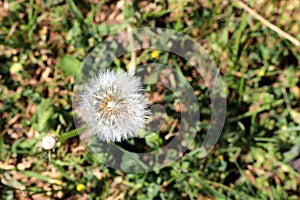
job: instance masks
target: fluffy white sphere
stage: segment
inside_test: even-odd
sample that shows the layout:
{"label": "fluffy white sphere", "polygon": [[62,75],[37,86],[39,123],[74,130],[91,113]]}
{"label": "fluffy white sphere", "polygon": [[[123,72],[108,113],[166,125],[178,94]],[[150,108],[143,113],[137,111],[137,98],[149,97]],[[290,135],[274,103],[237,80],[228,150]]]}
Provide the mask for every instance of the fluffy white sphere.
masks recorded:
{"label": "fluffy white sphere", "polygon": [[79,108],[81,117],[86,124],[98,138],[100,141],[111,142],[118,142],[136,136],[137,132],[145,127],[146,120],[149,114],[149,110],[147,109],[148,101],[142,93],[142,84],[140,80],[135,77],[130,76],[125,72],[106,71],[101,73],[84,86],[83,90],[79,94]]}
{"label": "fluffy white sphere", "polygon": [[42,139],[41,147],[45,150],[50,150],[54,148],[56,144],[56,141],[54,137],[48,135],[46,136]]}

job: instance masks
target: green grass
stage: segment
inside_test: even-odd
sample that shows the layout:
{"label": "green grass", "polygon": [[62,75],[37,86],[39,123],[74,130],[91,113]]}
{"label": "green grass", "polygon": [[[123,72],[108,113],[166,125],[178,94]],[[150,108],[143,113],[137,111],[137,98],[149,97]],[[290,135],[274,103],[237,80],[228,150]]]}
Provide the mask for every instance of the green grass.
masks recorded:
{"label": "green grass", "polygon": [[[286,39],[281,37],[234,3],[223,4],[221,0],[209,1],[175,1],[171,0],[150,2],[144,1],[117,5],[111,1],[77,1],[73,0],[37,1],[9,1],[0,2],[0,134],[0,199],[41,199],[47,197],[51,199],[205,199],[299,199],[299,175],[288,162],[299,155],[300,143],[300,80],[300,49]],[[91,153],[85,149],[77,136],[73,137],[75,126],[73,119],[72,100],[75,73],[88,53],[109,35],[118,31],[125,31],[129,26],[135,28],[153,26],[168,28],[190,36],[200,43],[216,63],[227,86],[227,111],[226,122],[221,137],[210,153],[205,158],[199,158],[201,141],[208,127],[211,112],[210,107],[210,94],[206,87],[193,77],[192,71],[184,61],[166,52],[160,52],[158,59],[153,59],[149,50],[137,52],[137,60],[138,64],[156,61],[164,64],[173,63],[176,70],[184,75],[198,95],[202,123],[195,142],[190,146],[183,157],[165,168],[148,173],[132,174],[109,168],[95,159]],[[299,5],[296,1],[262,1],[258,3],[252,0],[247,3],[270,22],[300,40]],[[170,114],[167,127],[157,138],[144,140],[132,140],[123,145],[132,146],[140,151],[156,149],[168,143],[164,136],[171,134],[177,126],[173,95],[167,92],[162,95],[163,104]],[[51,159],[43,152],[33,156],[41,140],[47,133],[59,138],[56,148],[50,153]],[[115,66],[123,68],[131,61],[127,54],[115,61]],[[148,87],[146,91],[156,93],[156,87]],[[85,189],[79,190],[75,188],[82,183]]]}

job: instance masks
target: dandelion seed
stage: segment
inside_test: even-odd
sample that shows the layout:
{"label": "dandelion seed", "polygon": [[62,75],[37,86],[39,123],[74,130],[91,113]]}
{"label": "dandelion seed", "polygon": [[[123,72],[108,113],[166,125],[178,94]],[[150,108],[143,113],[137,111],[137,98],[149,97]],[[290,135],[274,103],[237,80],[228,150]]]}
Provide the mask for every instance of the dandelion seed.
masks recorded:
{"label": "dandelion seed", "polygon": [[100,74],[90,82],[84,86],[83,90],[79,94],[79,104],[78,106],[81,118],[97,137],[100,141],[111,142],[119,142],[125,139],[136,137],[137,132],[145,127],[147,117],[149,116],[149,111],[147,108],[148,103],[145,97],[142,93],[142,84],[138,78],[130,76],[124,72],[107,71]]}
{"label": "dandelion seed", "polygon": [[56,144],[56,139],[53,137],[48,135],[46,136],[42,139],[42,142],[41,147],[45,150],[50,150],[54,148]]}

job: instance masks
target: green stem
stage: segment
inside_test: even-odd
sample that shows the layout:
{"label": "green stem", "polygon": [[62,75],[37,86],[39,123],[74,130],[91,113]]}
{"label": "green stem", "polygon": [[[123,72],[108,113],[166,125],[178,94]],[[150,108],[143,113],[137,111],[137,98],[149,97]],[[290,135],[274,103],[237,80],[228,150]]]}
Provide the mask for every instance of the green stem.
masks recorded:
{"label": "green stem", "polygon": [[285,102],[281,99],[276,101],[271,105],[265,105],[254,111],[249,111],[245,113],[242,115],[228,119],[228,122],[235,122],[240,120],[244,118],[252,116],[254,113],[257,114],[260,112],[267,110],[270,110],[272,106],[273,107],[277,106]]}
{"label": "green stem", "polygon": [[131,59],[129,64],[128,65],[128,73],[130,76],[134,76],[136,69],[136,51],[134,50],[135,48],[134,37],[133,35],[131,26],[129,24],[128,30],[127,28],[129,42],[131,46]]}
{"label": "green stem", "polygon": [[81,127],[81,128],[70,131],[71,132],[64,133],[58,137],[58,141],[62,143],[66,141],[68,139],[75,137],[84,130],[86,129],[83,127]]}

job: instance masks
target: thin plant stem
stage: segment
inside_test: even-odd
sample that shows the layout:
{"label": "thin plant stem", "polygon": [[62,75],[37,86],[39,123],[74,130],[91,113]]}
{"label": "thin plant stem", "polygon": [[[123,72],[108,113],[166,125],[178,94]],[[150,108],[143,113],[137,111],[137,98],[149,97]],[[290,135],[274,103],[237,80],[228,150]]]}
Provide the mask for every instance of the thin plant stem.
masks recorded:
{"label": "thin plant stem", "polygon": [[80,133],[84,131],[86,129],[85,127],[81,127],[81,128],[73,130],[69,132],[63,134],[58,137],[58,141],[62,143],[66,141],[68,139],[75,137]]}
{"label": "thin plant stem", "polygon": [[296,39],[296,38],[282,30],[273,24],[268,21],[263,17],[247,5],[243,2],[239,0],[235,1],[232,2],[236,2],[240,7],[246,11],[252,16],[258,20],[263,24],[277,33],[282,37],[285,38],[290,41],[290,42],[298,47],[300,47],[300,41]]}
{"label": "thin plant stem", "polygon": [[129,39],[129,42],[131,46],[131,59],[129,64],[128,65],[128,72],[130,76],[133,76],[135,74],[136,68],[136,55],[134,41],[132,30],[131,26],[129,26],[127,30]]}

